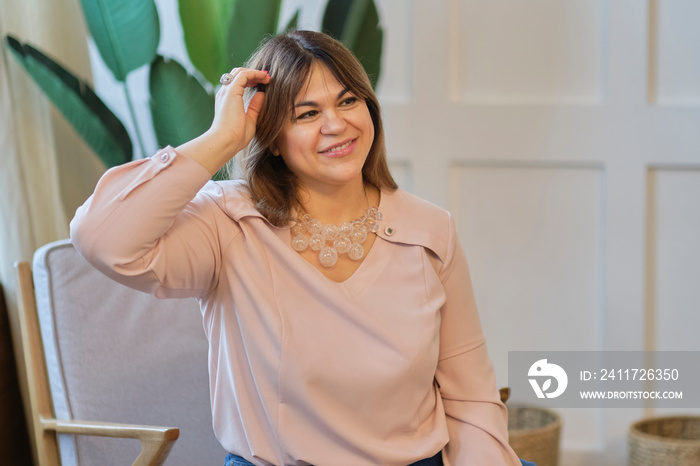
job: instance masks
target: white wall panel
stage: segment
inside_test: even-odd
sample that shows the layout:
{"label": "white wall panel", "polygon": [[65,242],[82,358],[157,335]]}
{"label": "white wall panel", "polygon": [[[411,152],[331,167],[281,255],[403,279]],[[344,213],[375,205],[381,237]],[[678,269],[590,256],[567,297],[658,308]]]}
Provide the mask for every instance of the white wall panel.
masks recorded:
{"label": "white wall panel", "polygon": [[411,162],[407,160],[393,159],[389,158],[389,167],[392,175],[399,187],[408,192],[413,192],[413,171]]}
{"label": "white wall panel", "polygon": [[376,0],[384,33],[381,76],[376,90],[382,104],[398,104],[407,103],[411,100],[413,68],[412,54],[413,50],[413,0]]}
{"label": "white wall panel", "polygon": [[301,9],[298,21],[298,29],[308,29],[317,30],[322,21],[326,0],[283,0],[281,4],[280,20],[280,24],[287,24],[297,9]]}
{"label": "white wall panel", "polygon": [[648,350],[659,350],[698,351],[698,326],[688,324],[697,321],[700,299],[700,167],[693,169],[651,169],[648,175],[647,306],[647,338],[646,345]]}
{"label": "white wall panel", "polygon": [[460,237],[469,261],[478,302],[491,353],[498,367],[498,378],[504,381],[508,350],[596,350],[601,341],[602,221],[602,170],[594,167],[504,165],[500,166],[456,165],[450,169],[450,209],[455,216]]}
{"label": "white wall panel", "polygon": [[607,4],[607,0],[488,0],[451,0],[452,10],[450,21],[451,92],[453,100],[469,103],[486,104],[598,104],[603,98],[604,50]]}
{"label": "white wall panel", "polygon": [[650,0],[649,15],[649,25],[650,29],[649,42],[649,92],[651,101],[660,105],[683,106],[700,105],[700,49],[698,45],[700,41],[700,3],[696,0]]}

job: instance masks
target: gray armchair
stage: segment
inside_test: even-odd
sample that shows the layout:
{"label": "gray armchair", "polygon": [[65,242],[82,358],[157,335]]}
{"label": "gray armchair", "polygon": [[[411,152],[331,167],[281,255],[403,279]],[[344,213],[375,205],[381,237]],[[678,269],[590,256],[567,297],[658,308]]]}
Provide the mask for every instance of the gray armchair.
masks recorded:
{"label": "gray armchair", "polygon": [[[17,264],[17,275],[23,350],[27,363],[27,377],[33,424],[33,445],[41,465],[150,465],[162,464],[167,459],[167,465],[221,465],[225,454],[212,431],[207,368],[207,345],[198,304],[193,300],[161,300],[127,288],[108,279],[87,264],[66,239],[44,246],[35,253],[32,271],[28,263]],[[147,427],[169,425],[177,428]]]}

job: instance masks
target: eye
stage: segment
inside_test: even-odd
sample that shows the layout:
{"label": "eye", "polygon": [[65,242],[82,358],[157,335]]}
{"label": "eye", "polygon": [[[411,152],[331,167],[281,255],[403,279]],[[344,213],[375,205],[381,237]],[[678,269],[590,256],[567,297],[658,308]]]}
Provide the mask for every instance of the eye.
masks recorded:
{"label": "eye", "polygon": [[354,104],[359,100],[358,98],[354,96],[350,96],[342,100],[340,104],[342,106],[350,106]]}
{"label": "eye", "polygon": [[318,114],[318,110],[309,110],[311,111],[304,112],[300,114],[295,117],[296,120],[309,119],[314,117]]}

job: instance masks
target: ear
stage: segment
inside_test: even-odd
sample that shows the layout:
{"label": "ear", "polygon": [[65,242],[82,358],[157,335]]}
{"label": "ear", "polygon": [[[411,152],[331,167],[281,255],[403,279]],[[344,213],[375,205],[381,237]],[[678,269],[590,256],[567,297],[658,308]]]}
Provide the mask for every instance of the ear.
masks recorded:
{"label": "ear", "polygon": [[279,156],[280,154],[280,152],[277,146],[276,145],[272,145],[270,148],[271,153],[275,156]]}

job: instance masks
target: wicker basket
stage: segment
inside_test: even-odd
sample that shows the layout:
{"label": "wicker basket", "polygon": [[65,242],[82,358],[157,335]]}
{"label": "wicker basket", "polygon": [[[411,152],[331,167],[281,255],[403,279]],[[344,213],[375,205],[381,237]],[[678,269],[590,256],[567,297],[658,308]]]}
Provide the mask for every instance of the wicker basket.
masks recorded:
{"label": "wicker basket", "polygon": [[654,466],[658,465],[671,466],[695,466],[700,465],[700,417],[683,416],[653,418],[639,421],[631,426],[628,437],[629,445],[629,466]]}
{"label": "wicker basket", "polygon": [[513,405],[508,406],[509,417],[508,421],[509,443],[518,456],[525,460],[533,462],[540,466],[557,466],[559,458],[559,442],[561,427],[560,417],[554,412],[541,408]]}

